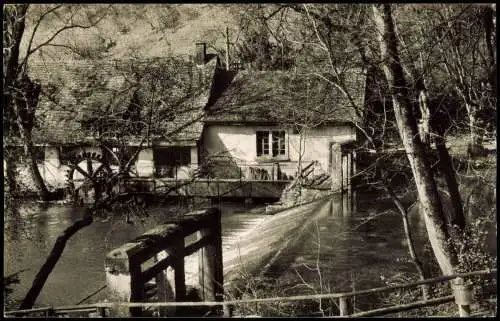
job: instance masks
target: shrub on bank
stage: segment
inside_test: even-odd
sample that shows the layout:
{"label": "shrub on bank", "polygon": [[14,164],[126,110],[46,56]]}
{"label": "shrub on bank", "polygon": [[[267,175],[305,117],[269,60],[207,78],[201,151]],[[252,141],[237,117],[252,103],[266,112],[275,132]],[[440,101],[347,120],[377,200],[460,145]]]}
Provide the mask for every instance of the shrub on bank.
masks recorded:
{"label": "shrub on bank", "polygon": [[[465,230],[459,233],[455,231],[448,245],[454,248],[458,255],[457,273],[463,273],[486,269],[496,269],[496,194],[489,175],[478,175],[474,178],[462,177],[459,188],[463,199],[467,225]],[[467,279],[473,285],[474,303],[471,307],[472,311],[482,311],[487,315],[494,315],[496,310],[496,304],[491,304],[488,298],[492,296],[496,298],[496,279],[489,276],[478,276]],[[458,316],[458,306],[453,302],[438,306],[416,309],[412,311],[398,313],[398,316],[406,317],[411,316]],[[405,290],[385,297],[386,304],[403,304],[422,300],[422,294],[419,288]],[[442,274],[433,255],[431,245],[427,243],[425,250],[420,260],[427,263],[426,268],[430,276],[436,276]],[[449,282],[438,283],[431,288],[431,297],[435,298],[453,294]],[[406,276],[406,279],[416,281],[418,277],[417,272]],[[389,278],[387,282],[395,282]]]}

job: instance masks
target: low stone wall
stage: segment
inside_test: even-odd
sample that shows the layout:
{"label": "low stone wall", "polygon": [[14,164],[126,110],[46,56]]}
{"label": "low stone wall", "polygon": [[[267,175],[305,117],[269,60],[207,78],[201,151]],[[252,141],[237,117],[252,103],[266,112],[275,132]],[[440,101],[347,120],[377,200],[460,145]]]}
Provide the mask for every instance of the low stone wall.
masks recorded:
{"label": "low stone wall", "polygon": [[266,214],[273,214],[277,212],[316,200],[323,198],[331,194],[331,190],[323,190],[308,188],[301,186],[295,181],[287,186],[284,190],[282,194],[279,202],[271,204],[266,207]]}

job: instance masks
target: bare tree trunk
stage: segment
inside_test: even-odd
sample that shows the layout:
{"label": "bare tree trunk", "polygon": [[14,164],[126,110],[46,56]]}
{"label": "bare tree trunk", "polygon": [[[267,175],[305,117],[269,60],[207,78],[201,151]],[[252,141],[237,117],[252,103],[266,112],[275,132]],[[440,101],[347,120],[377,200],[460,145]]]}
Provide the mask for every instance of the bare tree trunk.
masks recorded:
{"label": "bare tree trunk", "polygon": [[495,96],[497,96],[497,76],[496,49],[497,45],[496,36],[496,5],[494,2],[491,6],[491,23],[492,21],[490,32],[488,39],[489,46],[491,46],[492,67],[490,75],[490,83],[493,90]]}
{"label": "bare tree trunk", "polygon": [[394,111],[398,127],[414,176],[430,242],[435,256],[444,275],[453,274],[457,261],[456,253],[446,245],[450,237],[446,225],[446,221],[441,202],[429,163],[426,157],[424,147],[419,137],[416,121],[412,114],[407,83],[404,76],[398,49],[398,41],[395,35],[395,25],[391,5],[383,4],[383,14],[378,10],[377,5],[373,5],[374,18],[378,31],[379,43],[383,64],[384,72],[391,90]]}
{"label": "bare tree trunk", "polygon": [[17,155],[14,150],[6,150],[4,147],[4,153],[5,175],[5,179],[4,179],[6,190],[6,194],[13,197],[17,196],[18,190],[18,186],[16,180],[16,167],[17,169],[16,163],[18,160]]}
{"label": "bare tree trunk", "polygon": [[[405,235],[407,241],[408,249],[410,256],[414,265],[417,270],[421,280],[426,280],[427,276],[421,262],[417,257],[412,236],[408,220],[408,213],[401,202],[392,189],[389,184],[385,183],[384,186],[386,190],[389,194],[392,200],[396,207],[399,211],[402,217]],[[429,297],[429,286],[425,284],[421,286],[424,301],[431,297]]]}
{"label": "bare tree trunk", "polygon": [[[26,16],[28,8],[27,4],[20,5],[9,5],[4,7],[3,24],[4,67],[3,82],[3,89],[4,117],[8,117],[7,122],[9,135],[14,135],[13,124],[17,124],[19,134],[23,142],[24,150],[29,162],[29,166],[36,185],[43,199],[48,201],[50,194],[37,167],[31,133],[31,128],[27,128],[23,125],[23,121],[19,104],[19,98],[25,103],[28,110],[36,108],[37,98],[27,97],[30,93],[22,92],[24,88],[18,88],[18,81],[22,82],[27,79],[21,80],[22,73],[19,64],[19,54],[20,44],[24,33]],[[29,106],[33,102],[36,106]],[[6,113],[5,110],[10,111]]]}
{"label": "bare tree trunk", "polygon": [[16,116],[16,121],[19,128],[19,132],[23,143],[24,152],[27,157],[29,163],[28,164],[33,178],[37,188],[39,190],[41,198],[44,200],[49,200],[51,194],[48,190],[42,176],[41,175],[37,165],[33,142],[31,136],[31,130],[24,127],[19,108],[17,101],[14,98],[11,103],[12,107],[14,108],[14,112]]}
{"label": "bare tree trunk", "polygon": [[460,193],[459,187],[453,167],[452,159],[446,147],[443,130],[435,130],[436,134],[434,141],[435,141],[439,159],[439,167],[445,179],[453,208],[453,210],[447,223],[452,226],[456,226],[459,230],[463,230],[466,224],[465,215],[463,209],[463,204]]}
{"label": "bare tree trunk", "polygon": [[57,239],[46,261],[37,274],[31,287],[22,302],[19,309],[28,309],[32,308],[50,274],[64,251],[67,241],[77,232],[81,229],[89,225],[93,222],[92,209],[87,209],[83,218],[66,229]]}
{"label": "bare tree trunk", "polygon": [[3,17],[3,68],[4,78],[3,80],[4,96],[10,86],[12,86],[18,73],[19,63],[19,54],[20,44],[24,33],[25,25],[25,16],[28,9],[28,4],[18,4],[16,5],[10,4],[4,6]]}
{"label": "bare tree trunk", "polygon": [[483,10],[484,10],[483,17],[485,29],[486,45],[487,45],[490,64],[492,66],[496,65],[496,46],[495,35],[494,33],[496,29],[496,7],[493,3],[491,6],[485,6]]}
{"label": "bare tree trunk", "polygon": [[451,157],[446,147],[444,136],[444,125],[430,118],[433,113],[430,109],[429,100],[424,75],[418,75],[414,72],[414,77],[418,77],[416,83],[416,87],[418,91],[418,101],[422,116],[420,123],[421,127],[420,137],[428,152],[430,152],[430,141],[431,129],[434,134],[434,140],[439,158],[438,165],[445,179],[452,203],[453,211],[449,216],[448,225],[456,226],[460,229],[465,228],[465,220],[461,198],[455,174],[453,170],[453,166]]}
{"label": "bare tree trunk", "polygon": [[449,214],[448,225],[456,226],[460,229],[465,228],[465,218],[463,210],[461,198],[455,173],[453,169],[452,159],[446,147],[444,136],[445,126],[440,120],[435,120],[436,116],[432,120],[431,115],[435,114],[435,111],[431,109],[429,102],[428,91],[426,86],[425,77],[423,73],[423,63],[422,65],[422,74],[418,75],[415,68],[411,68],[412,74],[410,77],[416,78],[416,88],[418,92],[418,102],[422,117],[420,121],[420,137],[428,152],[431,152],[430,143],[431,132],[435,133],[434,140],[439,158],[438,165],[445,179],[452,203],[453,208],[453,212]]}
{"label": "bare tree trunk", "polygon": [[418,91],[418,101],[420,109],[421,114],[420,125],[421,130],[420,135],[422,142],[429,150],[430,148],[430,121],[431,113],[429,108],[428,99],[427,89],[425,83],[424,77],[422,74],[417,80],[416,87]]}

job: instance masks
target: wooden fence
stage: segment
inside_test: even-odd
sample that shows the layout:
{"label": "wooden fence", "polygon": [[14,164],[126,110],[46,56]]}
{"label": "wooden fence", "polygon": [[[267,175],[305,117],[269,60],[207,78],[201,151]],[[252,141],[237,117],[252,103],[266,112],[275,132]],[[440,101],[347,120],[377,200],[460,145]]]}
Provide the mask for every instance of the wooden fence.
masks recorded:
{"label": "wooden fence", "polygon": [[[294,301],[328,299],[339,299],[340,316],[349,317],[359,317],[378,316],[425,307],[438,305],[454,301],[458,307],[459,315],[463,317],[473,315],[470,310],[470,306],[473,302],[472,289],[464,285],[463,281],[468,278],[474,276],[489,276],[496,278],[497,269],[491,269],[438,277],[405,284],[382,287],[346,293],[334,293],[311,295],[304,295],[285,297],[261,298],[242,300],[226,301],[222,302],[218,301],[188,302],[128,302],[98,303],[87,305],[70,306],[53,308],[51,307],[26,310],[10,311],[5,313],[5,317],[10,317],[33,316],[37,315],[44,316],[67,316],[71,314],[87,313],[87,316],[106,316],[106,310],[119,307],[137,308],[154,307],[197,307],[201,306],[210,307],[223,307],[224,317],[232,317],[233,306],[251,303],[257,304],[268,303],[283,301]],[[352,307],[350,303],[353,298],[362,295],[392,291],[405,288],[414,288],[423,284],[434,284],[454,280],[454,295],[447,296],[421,301],[355,313],[352,313]]]}

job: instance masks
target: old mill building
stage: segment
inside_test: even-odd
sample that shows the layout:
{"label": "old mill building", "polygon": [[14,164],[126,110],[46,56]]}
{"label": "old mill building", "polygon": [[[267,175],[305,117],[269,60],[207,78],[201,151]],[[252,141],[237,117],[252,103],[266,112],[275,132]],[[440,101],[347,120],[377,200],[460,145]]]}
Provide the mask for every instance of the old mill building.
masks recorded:
{"label": "old mill building", "polygon": [[[119,145],[113,146],[114,141],[126,145],[130,156],[138,145],[142,149],[134,161],[133,176],[163,179],[187,179],[197,170],[205,177],[265,180],[292,180],[300,168],[314,161],[319,171],[327,173],[351,173],[353,165],[349,152],[342,153],[342,147],[356,142],[360,137],[354,124],[362,121],[360,112],[354,107],[364,105],[366,77],[360,70],[352,70],[345,75],[345,84],[357,95],[348,97],[332,85],[313,74],[297,71],[272,71],[226,70],[216,55],[206,53],[206,44],[198,42],[196,55],[190,59],[179,58],[151,59],[147,60],[93,61],[78,60],[54,63],[31,61],[28,71],[31,77],[41,84],[42,92],[36,113],[37,125],[33,131],[33,139],[38,148],[38,166],[49,188],[64,188],[68,181],[68,171],[76,178],[80,173],[70,169],[76,155],[90,159],[91,171],[104,164],[112,168],[119,163],[108,151],[116,151]],[[334,159],[343,157],[348,161],[338,162]],[[341,163],[349,168],[335,169]],[[106,143],[110,150],[101,146]],[[81,169],[88,170],[84,164]]]}

